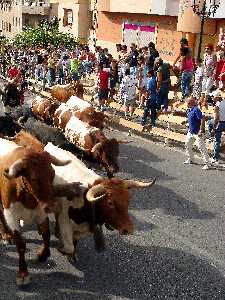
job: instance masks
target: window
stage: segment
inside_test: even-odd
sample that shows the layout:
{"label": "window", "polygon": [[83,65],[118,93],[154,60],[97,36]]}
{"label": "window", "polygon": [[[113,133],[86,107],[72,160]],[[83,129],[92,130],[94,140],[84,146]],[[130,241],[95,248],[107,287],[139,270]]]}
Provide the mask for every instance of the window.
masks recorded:
{"label": "window", "polygon": [[15,21],[15,25],[17,28],[18,24],[18,20],[16,16]]}
{"label": "window", "polygon": [[63,22],[63,26],[72,26],[73,22],[73,13],[72,9],[68,9],[64,8],[64,13]]}
{"label": "window", "polygon": [[15,26],[15,18],[13,16],[13,26]]}
{"label": "window", "polygon": [[11,32],[12,28],[11,23],[9,23],[9,32]]}

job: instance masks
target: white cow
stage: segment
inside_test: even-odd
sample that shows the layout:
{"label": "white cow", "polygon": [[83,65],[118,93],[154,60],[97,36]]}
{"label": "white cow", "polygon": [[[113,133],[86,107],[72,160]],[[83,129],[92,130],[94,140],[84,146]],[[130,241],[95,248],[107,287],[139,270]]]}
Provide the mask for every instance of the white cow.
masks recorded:
{"label": "white cow", "polygon": [[124,180],[116,178],[110,179],[105,179],[98,175],[92,170],[88,169],[80,160],[70,153],[57,147],[50,143],[45,146],[45,150],[59,159],[68,159],[71,161],[70,165],[59,168],[54,166],[56,176],[53,184],[60,185],[78,182],[82,185],[76,199],[74,197],[70,202],[66,199],[60,202],[61,207],[58,212],[58,217],[60,233],[60,237],[62,244],[61,252],[76,257],[75,248],[76,242],[82,237],[94,233],[93,225],[108,225],[118,230],[120,234],[131,234],[133,231],[133,223],[128,213],[129,200],[131,199],[130,189],[135,188],[140,188],[149,187],[154,184],[155,180],[145,183],[132,180]]}
{"label": "white cow", "polygon": [[88,223],[85,223],[78,225],[72,221],[69,217],[68,212],[69,207],[78,208],[83,207],[84,203],[83,193],[89,186],[93,185],[95,181],[101,178],[100,176],[96,174],[93,170],[87,168],[86,165],[77,158],[72,154],[55,146],[51,143],[49,143],[45,146],[45,150],[50,153],[54,153],[54,155],[58,158],[60,157],[64,159],[68,158],[71,162],[70,165],[65,166],[64,168],[54,167],[56,174],[54,182],[54,185],[61,185],[69,183],[78,182],[82,184],[81,190],[81,194],[77,198],[73,198],[73,201],[69,201],[65,198],[59,201],[59,206],[60,206],[58,218],[61,241],[63,247],[59,250],[62,252],[70,255],[74,255],[74,239],[77,240],[84,235],[85,236],[90,232]]}
{"label": "white cow", "polygon": [[86,150],[90,149],[90,144],[92,147],[93,141],[93,137],[97,134],[101,135],[101,132],[99,128],[89,126],[88,124],[83,122],[76,117],[72,116],[66,126],[65,131],[65,135],[68,140],[76,145],[80,148],[84,150]]}
{"label": "white cow", "polygon": [[66,102],[66,106],[71,109],[76,110],[82,111],[83,110],[89,107],[91,107],[91,104],[86,101],[81,99],[76,96],[71,96],[69,100]]}

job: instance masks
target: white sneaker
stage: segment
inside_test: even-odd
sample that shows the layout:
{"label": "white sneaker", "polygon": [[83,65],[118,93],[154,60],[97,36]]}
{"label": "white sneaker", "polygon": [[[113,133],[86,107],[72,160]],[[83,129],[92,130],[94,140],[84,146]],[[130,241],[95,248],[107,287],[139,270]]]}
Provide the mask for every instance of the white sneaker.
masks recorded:
{"label": "white sneaker", "polygon": [[203,170],[209,170],[210,169],[209,164],[208,166],[207,164],[203,166],[202,169]]}
{"label": "white sneaker", "polygon": [[187,160],[183,162],[183,164],[188,165],[193,164],[193,161],[191,159],[187,159]]}
{"label": "white sneaker", "polygon": [[214,164],[218,164],[218,160],[213,158],[211,158],[210,161],[210,163]]}

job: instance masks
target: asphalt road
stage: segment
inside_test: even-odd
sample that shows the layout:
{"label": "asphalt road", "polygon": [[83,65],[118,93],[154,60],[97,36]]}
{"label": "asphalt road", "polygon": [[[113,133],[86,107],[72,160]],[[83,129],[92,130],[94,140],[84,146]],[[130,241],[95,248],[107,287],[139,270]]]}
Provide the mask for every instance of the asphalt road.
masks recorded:
{"label": "asphalt road", "polygon": [[117,177],[147,180],[157,176],[157,184],[150,189],[140,190],[135,192],[129,209],[136,227],[135,233],[131,236],[119,236],[118,233],[105,230],[107,249],[101,253],[95,253],[93,238],[88,238],[79,242],[77,252],[79,260],[76,264],[70,262],[56,250],[58,241],[52,235],[52,255],[47,264],[37,264],[35,254],[42,241],[36,232],[35,226],[26,228],[24,234],[27,239],[27,260],[32,281],[31,285],[24,290],[19,290],[16,285],[15,278],[18,263],[15,246],[0,245],[0,261],[1,265],[0,274],[0,300],[28,299],[35,300],[43,300],[52,299],[56,300],[85,299],[105,300],[124,299],[160,299],[179,300],[194,299],[211,300],[215,299],[225,300],[225,283],[224,226],[225,222],[224,211],[224,176],[225,168],[206,171],[201,170],[200,159],[194,166],[183,166],[184,153],[143,139],[133,135],[129,137],[124,132],[114,131],[107,134],[122,139],[132,140],[131,144],[121,145],[120,161],[121,171]]}
{"label": "asphalt road", "polygon": [[130,137],[121,132],[116,131],[109,134],[117,137],[132,140],[131,144],[121,145],[120,161],[121,171],[118,176],[123,178],[150,179],[157,176],[157,184],[149,190],[139,190],[134,194],[130,209],[136,228],[134,235],[130,236],[119,236],[118,233],[105,230],[107,248],[105,252],[95,253],[93,240],[89,238],[82,240],[78,245],[78,253],[79,261],[74,265],[56,251],[57,241],[52,236],[52,255],[47,264],[38,264],[35,260],[35,253],[41,241],[34,227],[27,229],[25,233],[27,240],[27,260],[32,278],[32,284],[24,290],[18,290],[14,280],[18,262],[14,246],[8,246],[0,245],[0,255],[1,267],[0,274],[1,300],[28,299],[36,300],[59,299],[95,299],[99,300],[126,299],[167,299],[172,300],[199,299],[210,300],[214,299],[225,300],[225,293],[224,216],[224,170],[218,170],[202,171],[200,165],[183,166],[184,153],[152,143],[135,136]]}

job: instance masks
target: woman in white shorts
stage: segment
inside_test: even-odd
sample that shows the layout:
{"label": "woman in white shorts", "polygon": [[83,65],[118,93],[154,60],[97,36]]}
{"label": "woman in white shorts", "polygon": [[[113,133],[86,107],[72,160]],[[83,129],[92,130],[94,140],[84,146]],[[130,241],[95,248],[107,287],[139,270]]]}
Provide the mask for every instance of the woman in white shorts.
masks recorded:
{"label": "woman in white shorts", "polygon": [[214,75],[216,68],[216,63],[217,61],[216,54],[213,53],[214,47],[212,44],[208,44],[207,46],[206,44],[205,51],[203,65],[204,68],[203,73],[202,89],[202,93],[200,102],[200,106],[205,106],[207,109],[208,105],[207,103],[208,97],[208,96],[213,86],[214,82]]}
{"label": "woman in white shorts", "polygon": [[138,80],[139,98],[139,108],[143,108],[144,106],[147,95],[147,84],[148,80],[147,75],[148,70],[144,56],[139,59],[138,74]]}

